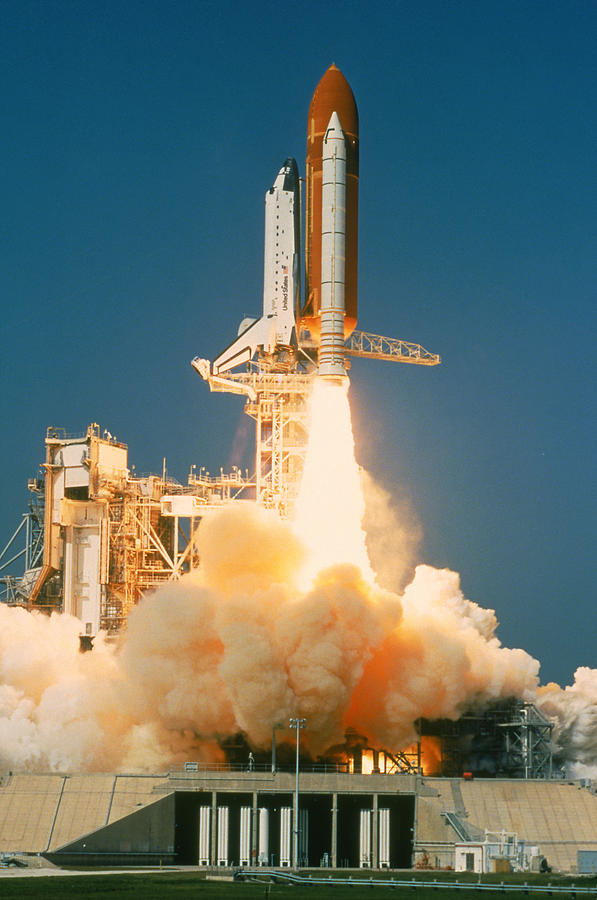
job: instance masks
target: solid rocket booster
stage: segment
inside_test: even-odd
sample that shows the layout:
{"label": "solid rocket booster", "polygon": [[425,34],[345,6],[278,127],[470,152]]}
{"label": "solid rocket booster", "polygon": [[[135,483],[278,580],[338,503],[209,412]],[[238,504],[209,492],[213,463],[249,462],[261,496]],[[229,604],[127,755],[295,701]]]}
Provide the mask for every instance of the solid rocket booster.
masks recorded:
{"label": "solid rocket booster", "polygon": [[320,340],[319,347],[319,375],[341,377],[346,374],[344,358],[345,324],[345,269],[346,223],[346,146],[338,114],[334,111],[330,119],[323,142],[322,179],[321,260]]}
{"label": "solid rocket booster", "polygon": [[[300,327],[309,331],[316,340],[324,337],[324,323],[327,336],[333,323],[334,340],[322,343],[321,352],[325,355],[331,344],[339,351],[340,284],[343,284],[343,341],[353,332],[357,319],[358,202],[359,134],[357,106],[350,86],[338,67],[331,65],[315,89],[309,108],[307,137],[306,194],[306,276],[305,302],[301,312]],[[334,224],[334,238],[331,238],[330,219],[335,217],[336,226],[343,215],[344,247]],[[344,149],[344,187],[340,186],[341,152],[342,136]],[[331,157],[335,147],[336,151],[334,164]],[[324,177],[324,156],[326,160],[326,173]],[[330,291],[333,295],[333,302],[330,306]],[[340,271],[343,267],[343,275],[340,281]]]}

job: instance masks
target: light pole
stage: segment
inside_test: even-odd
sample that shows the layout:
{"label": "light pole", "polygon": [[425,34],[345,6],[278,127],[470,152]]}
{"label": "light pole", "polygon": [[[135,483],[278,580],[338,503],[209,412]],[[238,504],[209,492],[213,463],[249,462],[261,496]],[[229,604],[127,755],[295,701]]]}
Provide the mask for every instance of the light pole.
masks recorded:
{"label": "light pole", "polygon": [[296,728],[296,774],[295,797],[294,824],[294,868],[298,870],[299,859],[299,855],[298,851],[299,847],[299,737],[300,729],[305,728],[306,722],[306,718],[290,718],[289,723],[291,728]]}

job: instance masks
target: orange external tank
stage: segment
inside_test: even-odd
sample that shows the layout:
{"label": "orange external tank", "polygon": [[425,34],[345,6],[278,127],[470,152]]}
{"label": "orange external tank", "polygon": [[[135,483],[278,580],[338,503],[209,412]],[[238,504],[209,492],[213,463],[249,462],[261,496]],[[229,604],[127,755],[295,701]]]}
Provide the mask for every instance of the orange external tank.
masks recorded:
{"label": "orange external tank", "polygon": [[309,106],[307,132],[306,181],[306,278],[305,301],[300,318],[300,327],[309,331],[313,337],[320,338],[320,326],[322,255],[322,195],[323,141],[332,113],[337,112],[346,142],[346,222],[345,259],[345,316],[344,321],[345,339],[351,334],[357,323],[358,217],[359,137],[358,112],[354,96],[349,84],[340,70],[333,63],[325,73],[316,88]]}

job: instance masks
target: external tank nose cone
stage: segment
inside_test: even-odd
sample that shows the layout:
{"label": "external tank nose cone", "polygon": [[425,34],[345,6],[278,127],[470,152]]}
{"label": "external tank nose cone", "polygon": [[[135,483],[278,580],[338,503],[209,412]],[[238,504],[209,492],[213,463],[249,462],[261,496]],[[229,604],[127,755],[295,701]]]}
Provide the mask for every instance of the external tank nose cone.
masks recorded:
{"label": "external tank nose cone", "polygon": [[347,136],[358,139],[359,127],[357,105],[351,88],[346,78],[337,66],[333,63],[326,71],[316,87],[310,103],[308,117],[308,140],[314,140],[315,136],[325,131],[331,115],[334,111],[338,114],[344,131]]}

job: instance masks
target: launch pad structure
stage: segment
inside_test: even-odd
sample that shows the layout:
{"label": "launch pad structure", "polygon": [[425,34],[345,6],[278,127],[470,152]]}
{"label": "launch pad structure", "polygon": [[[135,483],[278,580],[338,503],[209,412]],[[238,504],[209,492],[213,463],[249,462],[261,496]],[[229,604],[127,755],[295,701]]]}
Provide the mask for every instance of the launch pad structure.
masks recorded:
{"label": "launch pad structure", "polygon": [[192,364],[207,382],[211,391],[238,394],[246,396],[245,411],[255,422],[255,453],[254,500],[262,507],[275,510],[283,519],[287,517],[297,496],[303,469],[308,437],[308,400],[313,388],[314,375],[301,372],[280,372],[258,369],[251,372],[229,374],[225,377],[211,375],[208,362],[197,358]]}
{"label": "launch pad structure", "polygon": [[[308,441],[308,402],[317,372],[313,357],[308,352],[315,354],[315,344],[305,338],[300,341],[301,352],[261,353],[255,361],[249,364],[247,372],[228,372],[224,375],[214,374],[210,361],[196,357],[191,364],[207,383],[211,391],[244,395],[246,399],[245,412],[255,421],[255,499],[258,504],[275,510],[284,518],[291,514],[299,489]],[[431,353],[418,344],[354,330],[345,343],[344,352],[348,356],[428,366],[437,366],[441,362],[439,355]]]}
{"label": "launch pad structure", "polygon": [[[246,413],[255,423],[255,451],[253,472],[236,468],[213,476],[203,467],[191,466],[186,485],[169,476],[164,465],[161,475],[137,476],[129,466],[127,445],[93,422],[82,435],[51,426],[46,431],[43,477],[29,479],[30,506],[0,555],[0,573],[23,559],[24,574],[0,576],[1,601],[34,609],[65,612],[80,618],[84,635],[90,640],[100,629],[115,635],[126,625],[127,616],[143,594],[168,581],[175,581],[199,565],[197,534],[200,520],[217,508],[239,499],[251,500],[285,518],[291,515],[299,490],[308,442],[308,403],[317,373],[306,339],[301,353],[259,353],[244,371],[215,375],[209,361],[196,358],[191,363],[213,391],[244,396]],[[430,366],[439,364],[440,358],[416,344],[355,331],[346,342],[345,354],[359,357]],[[15,541],[25,541],[22,549],[14,554]]]}
{"label": "launch pad structure", "polygon": [[[93,422],[83,434],[73,435],[58,427],[48,427],[45,440],[46,452],[42,478],[30,479],[28,486],[32,494],[30,508],[0,556],[0,567],[7,567],[21,556],[26,567],[22,576],[3,576],[4,602],[46,612],[58,611],[73,615],[81,621],[82,635],[90,640],[101,630],[113,635],[125,626],[128,614],[145,593],[168,581],[175,581],[198,566],[197,528],[202,517],[233,499],[253,484],[238,468],[212,476],[204,469],[191,468],[186,486],[167,475],[165,465],[161,475],[137,476],[128,464],[128,447]],[[25,536],[25,547],[4,561],[17,538]]]}

